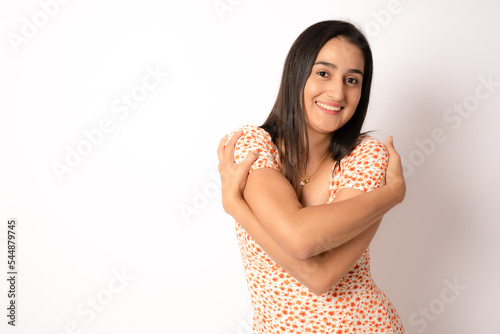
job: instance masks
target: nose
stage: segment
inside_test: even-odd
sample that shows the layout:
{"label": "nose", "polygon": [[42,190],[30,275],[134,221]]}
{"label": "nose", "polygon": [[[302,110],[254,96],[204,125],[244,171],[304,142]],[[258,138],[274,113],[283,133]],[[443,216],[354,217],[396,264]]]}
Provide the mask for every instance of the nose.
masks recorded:
{"label": "nose", "polygon": [[343,78],[336,78],[329,81],[327,87],[327,92],[326,90],[327,95],[335,101],[342,101],[344,98],[344,85]]}

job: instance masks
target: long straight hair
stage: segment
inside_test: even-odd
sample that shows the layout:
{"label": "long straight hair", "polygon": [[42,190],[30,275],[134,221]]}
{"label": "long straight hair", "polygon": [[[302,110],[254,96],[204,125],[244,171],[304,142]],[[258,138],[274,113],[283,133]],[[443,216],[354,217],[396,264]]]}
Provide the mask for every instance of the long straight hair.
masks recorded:
{"label": "long straight hair", "polygon": [[293,44],[286,58],[281,83],[276,101],[270,114],[264,124],[260,126],[270,134],[278,149],[282,165],[285,169],[285,175],[295,189],[297,190],[300,173],[306,170],[309,144],[308,140],[303,97],[305,85],[320,50],[330,39],[341,36],[361,49],[364,56],[364,71],[361,95],[356,111],[348,122],[342,127],[334,132],[330,141],[329,148],[332,158],[336,163],[335,168],[340,167],[340,160],[350,154],[356,146],[367,111],[369,100],[373,69],[372,53],[367,40],[361,31],[349,22],[330,20],[320,22],[313,25],[300,34]]}

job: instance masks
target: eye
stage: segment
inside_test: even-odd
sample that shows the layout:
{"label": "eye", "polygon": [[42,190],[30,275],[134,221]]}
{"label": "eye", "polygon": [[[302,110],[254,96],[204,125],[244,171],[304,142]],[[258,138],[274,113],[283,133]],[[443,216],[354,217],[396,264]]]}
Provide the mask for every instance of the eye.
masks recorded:
{"label": "eye", "polygon": [[346,81],[350,84],[355,85],[359,83],[358,79],[351,77],[349,78],[347,78]]}
{"label": "eye", "polygon": [[319,71],[316,73],[322,77],[327,78],[329,76],[328,72],[324,71]]}

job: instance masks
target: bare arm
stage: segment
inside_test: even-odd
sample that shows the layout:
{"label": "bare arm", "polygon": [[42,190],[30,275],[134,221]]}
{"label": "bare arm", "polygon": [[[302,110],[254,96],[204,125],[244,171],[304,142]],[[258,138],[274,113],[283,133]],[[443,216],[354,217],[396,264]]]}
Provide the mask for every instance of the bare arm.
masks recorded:
{"label": "bare arm", "polygon": [[[230,165],[218,166],[222,176],[223,198],[225,210],[228,206],[227,200],[233,199],[230,204],[232,215],[264,251],[282,268],[316,295],[323,294],[338,282],[353,266],[368,246],[375,234],[380,224],[379,220],[351,240],[335,248],[305,259],[298,259],[285,252],[265,230],[259,222],[254,214],[241,195],[246,183],[248,172],[257,155],[249,154],[245,160],[239,165]],[[352,189],[341,189],[336,196],[333,204],[363,194],[362,190]],[[219,160],[222,157],[219,151]]]}
{"label": "bare arm", "polygon": [[244,198],[264,228],[276,241],[279,245],[291,255],[300,259],[305,259],[341,245],[358,235],[379,219],[397,203],[393,190],[389,187],[382,187],[373,191],[339,202],[303,208],[297,200],[293,189],[286,179],[277,171],[267,168],[262,168],[249,175],[244,193]]}
{"label": "bare arm", "polygon": [[[358,235],[342,245],[306,259],[298,259],[291,256],[280,247],[274,240],[264,229],[245,201],[241,199],[235,210],[234,217],[247,232],[268,255],[282,268],[316,295],[320,295],[326,292],[338,282],[354,265],[369,245],[375,234],[380,224],[380,219]],[[362,194],[362,190],[350,189],[343,189],[337,195],[334,202],[339,202],[345,199]]]}
{"label": "bare arm", "polygon": [[[404,197],[405,188],[399,156],[392,146],[392,142],[386,141],[391,160],[388,171],[388,185],[372,191],[345,200],[323,205],[303,208],[298,200],[292,187],[286,178],[277,170],[270,168],[263,168],[255,170],[249,175],[244,188],[244,197],[250,208],[264,229],[287,254],[298,259],[306,259],[337,247],[350,240],[364,231],[394,206],[402,201]],[[232,138],[228,145],[229,150],[220,153],[228,155],[222,160],[222,164],[232,163],[232,147],[236,141]],[[224,204],[225,210],[234,217],[236,213],[231,212],[232,208],[237,206],[230,203],[238,197],[231,197]]]}

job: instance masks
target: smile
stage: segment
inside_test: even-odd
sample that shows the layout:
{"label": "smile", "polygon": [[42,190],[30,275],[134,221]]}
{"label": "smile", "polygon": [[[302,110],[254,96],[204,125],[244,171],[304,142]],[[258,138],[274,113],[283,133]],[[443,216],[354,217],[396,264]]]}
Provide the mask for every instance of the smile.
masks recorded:
{"label": "smile", "polygon": [[316,101],[315,103],[320,107],[328,111],[332,111],[337,112],[342,110],[344,108],[340,106],[332,106],[319,102]]}

